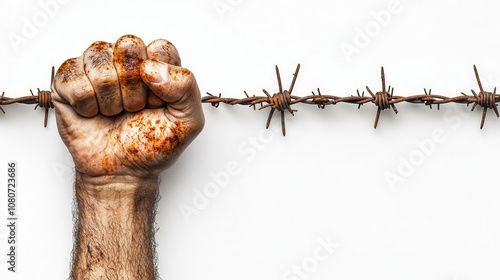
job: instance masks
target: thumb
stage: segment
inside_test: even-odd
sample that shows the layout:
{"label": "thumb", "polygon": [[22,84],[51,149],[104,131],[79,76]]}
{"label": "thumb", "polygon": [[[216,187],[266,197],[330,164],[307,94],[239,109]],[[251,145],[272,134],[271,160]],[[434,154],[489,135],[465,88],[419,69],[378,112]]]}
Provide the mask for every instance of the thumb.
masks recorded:
{"label": "thumb", "polygon": [[186,95],[194,95],[197,87],[193,74],[188,69],[165,63],[152,60],[145,60],[141,66],[141,77],[143,80],[157,96],[167,103],[176,103],[182,99]]}
{"label": "thumb", "polygon": [[140,74],[142,79],[149,88],[161,99],[167,103],[167,113],[177,119],[182,119],[189,122],[204,123],[204,118],[201,103],[201,95],[195,78],[192,72],[185,68],[149,59],[141,64]]}

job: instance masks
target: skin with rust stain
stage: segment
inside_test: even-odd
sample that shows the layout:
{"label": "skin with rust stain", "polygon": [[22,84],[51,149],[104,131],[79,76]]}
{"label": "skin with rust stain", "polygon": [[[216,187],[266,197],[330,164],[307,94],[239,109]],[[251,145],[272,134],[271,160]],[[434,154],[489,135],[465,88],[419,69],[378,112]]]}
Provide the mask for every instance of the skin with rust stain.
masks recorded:
{"label": "skin with rust stain", "polygon": [[[112,175],[155,176],[175,162],[184,149],[202,129],[204,122],[199,90],[192,72],[187,69],[155,60],[147,59],[146,55],[180,64],[180,59],[175,48],[168,40],[156,40],[146,47],[140,39],[129,34],[119,39],[115,45],[97,41],[80,57],[67,60],[58,70],[53,84],[54,96],[59,131],[74,160],[77,171],[92,176]],[[164,104],[162,108],[150,109],[145,105],[146,92],[145,87]],[[89,78],[85,73],[108,72],[112,66],[118,74],[105,81],[96,82],[97,76],[93,75]],[[123,103],[123,108],[119,110],[106,107],[101,103],[106,102],[121,105],[115,98],[98,98],[102,95],[119,96]],[[111,116],[99,112],[93,113],[98,108],[106,108],[107,112],[117,112]],[[136,104],[132,111],[140,110],[132,113],[127,108],[128,103]],[[175,53],[165,53],[173,49]],[[110,49],[115,50],[110,55]],[[112,87],[113,83],[119,86]]]}
{"label": "skin with rust stain", "polygon": [[154,206],[157,200],[159,174],[174,163],[189,144],[202,130],[204,122],[200,93],[193,73],[180,66],[180,58],[174,46],[166,40],[156,40],[146,47],[140,38],[130,35],[122,36],[115,44],[95,42],[80,57],[69,59],[58,69],[52,85],[53,99],[59,133],[73,158],[76,170],[75,191],[78,213],[74,259],[70,278],[75,280],[114,279],[131,279],[154,280],[158,277],[154,262]]}
{"label": "skin with rust stain", "polygon": [[[114,175],[148,176],[152,175],[157,176],[165,169],[172,165],[193,138],[193,129],[188,123],[178,119],[171,121],[165,115],[165,109],[145,109],[137,113],[131,113],[125,112],[114,118],[109,118],[98,116],[91,119],[85,119],[85,123],[71,123],[61,119],[57,121],[66,128],[60,131],[64,141],[73,157],[77,171],[91,176]],[[81,137],[73,137],[77,134]]]}

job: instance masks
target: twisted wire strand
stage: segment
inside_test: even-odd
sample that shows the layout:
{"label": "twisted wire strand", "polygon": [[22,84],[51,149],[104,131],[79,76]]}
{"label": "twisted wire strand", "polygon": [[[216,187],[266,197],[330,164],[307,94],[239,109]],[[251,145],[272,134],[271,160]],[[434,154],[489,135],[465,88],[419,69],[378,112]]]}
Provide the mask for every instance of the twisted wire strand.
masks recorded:
{"label": "twisted wire strand", "polygon": [[[40,107],[45,109],[44,126],[45,127],[47,126],[49,109],[54,108],[51,95],[53,93],[49,90],[42,91],[38,87],[37,91],[37,95],[32,94],[34,93],[30,89],[31,96],[25,96],[17,98],[6,97],[4,91],[0,97],[0,105],[3,105],[8,105],[17,103],[26,104],[36,104],[35,110]],[[51,70],[51,86],[54,79],[55,70],[54,65]],[[5,114],[5,111],[0,106],[0,110]]]}
{"label": "twisted wire strand", "polygon": [[[365,104],[373,104],[377,109],[374,126],[376,129],[381,111],[392,108],[397,115],[396,104],[403,103],[422,104],[431,108],[436,104],[439,111],[441,104],[455,103],[468,105],[473,104],[471,112],[478,106],[483,108],[480,128],[483,128],[486,114],[488,109],[494,110],[496,116],[500,117],[498,106],[500,95],[496,93],[496,88],[491,92],[487,92],[483,88],[476,66],[474,64],[474,70],[479,89],[478,93],[471,89],[472,95],[468,95],[462,92],[461,95],[451,97],[432,93],[431,89],[424,89],[424,94],[405,96],[394,95],[394,87],[386,88],[385,74],[382,66],[381,71],[382,90],[374,93],[367,85],[366,89],[369,94],[365,96],[364,91],[360,94],[359,89],[356,95],[339,96],[323,94],[318,87],[316,94],[313,90],[309,95],[301,96],[293,95],[292,91],[300,69],[300,63],[296,68],[289,90],[283,90],[279,70],[276,65],[276,74],[280,91],[271,95],[264,89],[265,96],[250,95],[244,90],[245,98],[234,98],[222,97],[221,94],[215,95],[208,92],[201,98],[201,102],[209,104],[217,108],[221,103],[229,105],[243,105],[251,107],[256,111],[256,105],[260,105],[259,111],[270,107],[270,111],[266,126],[267,129],[276,110],[280,112],[283,135],[286,135],[284,112],[288,111],[291,115],[298,111],[291,107],[300,103],[310,105],[316,105],[320,110],[329,106],[344,103],[358,105],[358,109]],[[18,103],[25,104],[36,104],[35,110],[38,106],[45,109],[44,127],[47,123],[49,109],[54,107],[52,102],[51,91],[43,91],[39,89],[35,96],[32,91],[30,96],[25,96],[17,98],[6,97],[4,92],[0,97],[0,111],[5,112],[1,106]],[[54,67],[52,67],[51,84],[54,77]]]}
{"label": "twisted wire strand", "polygon": [[[493,104],[497,105],[500,101],[500,95],[492,94],[488,98],[489,103],[485,103],[478,97],[468,95],[464,95],[452,97],[442,95],[422,94],[423,95],[401,96],[393,96],[390,100],[386,100],[389,105],[401,103],[423,104],[429,106],[451,103],[466,104],[477,104],[483,107],[487,106],[493,110],[496,106],[492,105]],[[352,95],[348,96],[320,95],[322,96],[314,95],[300,96],[290,95],[290,105],[294,105],[299,103],[311,105],[317,105],[321,108],[330,105],[336,105],[340,103],[344,103],[362,105],[368,103],[374,103],[377,107],[377,99],[370,96],[356,96]],[[228,105],[247,105],[252,106],[262,104],[271,105],[272,101],[267,96],[255,96],[244,98],[231,98],[215,96],[207,92],[207,95],[202,97],[201,103],[211,103],[214,107],[218,107],[220,103]]]}
{"label": "twisted wire strand", "polygon": [[[386,89],[385,75],[383,66],[381,69],[382,91],[373,93],[368,86],[366,88],[370,95],[366,96],[357,91],[357,95],[343,96],[328,95],[322,94],[319,88],[317,89],[318,95],[313,90],[312,95],[302,96],[291,95],[292,92],[282,91],[281,86],[281,79],[277,70],[280,91],[272,96],[264,90],[265,96],[255,96],[250,97],[245,90],[246,98],[241,99],[221,97],[221,94],[215,96],[207,92],[207,95],[202,97],[202,103],[209,103],[216,107],[221,103],[232,105],[247,105],[255,107],[259,103],[262,108],[272,107],[266,128],[269,126],[270,119],[274,110],[280,111],[282,115],[282,125],[283,135],[285,135],[285,126],[283,116],[284,111],[287,110],[294,115],[295,110],[291,109],[291,106],[299,103],[313,105],[317,105],[319,109],[323,109],[327,106],[342,103],[357,104],[359,109],[362,105],[369,103],[374,104],[377,108],[377,113],[375,119],[374,127],[376,129],[381,111],[392,108],[396,115],[398,111],[395,105],[403,102],[415,104],[424,104],[432,109],[432,105],[437,105],[439,111],[441,104],[455,103],[468,105],[473,104],[471,112],[478,106],[483,107],[483,111],[480,128],[483,129],[487,109],[493,109],[497,116],[500,117],[497,106],[500,101],[500,95],[496,95],[496,87],[493,92],[484,92],[476,66],[474,64],[474,70],[477,82],[480,90],[478,94],[473,90],[471,90],[473,96],[462,93],[461,95],[450,97],[436,94],[432,94],[432,90],[424,89],[424,94],[408,96],[394,96],[394,87]],[[291,88],[297,77],[300,65],[298,65]]]}

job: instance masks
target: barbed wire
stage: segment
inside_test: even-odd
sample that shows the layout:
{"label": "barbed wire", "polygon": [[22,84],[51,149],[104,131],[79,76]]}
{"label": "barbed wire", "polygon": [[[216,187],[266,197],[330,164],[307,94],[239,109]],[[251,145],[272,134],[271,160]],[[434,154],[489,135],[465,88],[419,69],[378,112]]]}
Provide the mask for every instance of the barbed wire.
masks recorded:
{"label": "barbed wire", "polygon": [[[396,104],[404,102],[429,106],[432,110],[432,105],[437,105],[438,111],[441,104],[456,103],[469,105],[473,104],[471,112],[479,105],[483,110],[480,126],[481,130],[484,125],[487,109],[493,109],[497,117],[500,117],[497,106],[500,101],[500,95],[496,95],[496,87],[493,92],[484,91],[476,66],[473,67],[475,75],[479,88],[479,92],[471,90],[472,95],[468,95],[462,92],[461,95],[450,97],[442,95],[432,94],[432,90],[424,89],[424,95],[400,96],[394,95],[394,87],[386,87],[385,69],[381,66],[381,80],[382,84],[381,91],[374,92],[366,85],[366,89],[369,94],[365,96],[365,92],[357,90],[356,95],[342,96],[329,95],[323,94],[319,88],[306,96],[291,95],[300,70],[300,64],[298,64],[294,73],[292,81],[288,90],[283,90],[279,68],[275,66],[276,75],[278,83],[278,92],[271,95],[267,90],[263,89],[264,96],[251,96],[244,90],[245,98],[232,98],[222,97],[220,93],[216,95],[209,93],[201,98],[201,102],[211,105],[217,108],[221,103],[229,105],[246,105],[256,110],[256,105],[260,105],[259,110],[270,108],[266,126],[268,128],[276,109],[281,115],[282,134],[286,136],[285,117],[285,110],[294,115],[297,111],[291,107],[298,103],[316,105],[319,109],[323,109],[330,105],[345,103],[358,105],[358,109],[365,104],[374,104],[377,109],[373,128],[377,128],[381,111],[391,109],[398,115]],[[54,108],[50,90],[38,90],[35,96],[30,89],[31,95],[17,98],[6,97],[4,91],[0,97],[0,111],[5,112],[1,106],[18,103],[25,104],[36,104],[35,108],[40,107],[45,108],[44,126],[47,126],[49,108]],[[54,67],[52,67],[51,84],[54,78]]]}
{"label": "barbed wire", "polygon": [[[5,112],[1,106],[2,105],[8,105],[17,103],[26,104],[36,104],[35,111],[38,107],[45,108],[44,127],[47,127],[49,109],[54,108],[52,101],[51,94],[51,90],[40,90],[38,87],[37,91],[37,95],[32,94],[34,93],[30,89],[31,96],[27,96],[16,98],[6,97],[4,91],[0,97],[0,109],[5,115]],[[54,76],[55,68],[52,66],[51,75],[51,85],[55,77]]]}
{"label": "barbed wire", "polygon": [[433,94],[431,89],[428,90],[424,88],[424,94],[409,96],[395,96],[393,87],[386,87],[386,82],[384,68],[381,66],[381,72],[382,90],[374,93],[367,85],[366,88],[369,94],[365,97],[364,90],[361,94],[357,89],[357,95],[343,96],[328,95],[322,94],[318,87],[316,94],[313,90],[311,95],[303,96],[296,96],[291,94],[300,69],[300,63],[296,69],[289,90],[283,90],[278,66],[275,67],[278,83],[279,91],[271,96],[264,88],[263,91],[266,96],[250,96],[244,91],[246,98],[230,98],[222,97],[221,94],[215,95],[208,92],[206,96],[202,97],[202,103],[209,103],[217,108],[222,103],[229,105],[246,105],[252,107],[255,111],[255,106],[259,104],[260,106],[259,110],[269,107],[271,108],[265,128],[268,128],[274,112],[277,109],[281,114],[281,120],[282,132],[285,137],[286,133],[284,114],[288,110],[293,116],[296,111],[290,107],[293,105],[299,103],[314,105],[323,110],[327,105],[335,105],[341,103],[358,104],[358,109],[363,105],[369,103],[374,104],[377,108],[374,124],[374,128],[377,128],[381,111],[388,109],[392,109],[395,114],[399,114],[395,104],[404,102],[416,104],[424,104],[432,109],[432,105],[437,105],[438,111],[441,104],[454,103],[473,105],[471,111],[473,111],[478,105],[483,108],[483,112],[480,127],[482,129],[484,125],[486,114],[488,109],[493,109],[497,116],[500,117],[497,106],[500,101],[500,95],[496,95],[496,87],[493,92],[484,92],[477,68],[474,64],[474,71],[479,88],[479,92],[471,91],[473,95],[468,95],[462,92],[459,96],[451,97]]}

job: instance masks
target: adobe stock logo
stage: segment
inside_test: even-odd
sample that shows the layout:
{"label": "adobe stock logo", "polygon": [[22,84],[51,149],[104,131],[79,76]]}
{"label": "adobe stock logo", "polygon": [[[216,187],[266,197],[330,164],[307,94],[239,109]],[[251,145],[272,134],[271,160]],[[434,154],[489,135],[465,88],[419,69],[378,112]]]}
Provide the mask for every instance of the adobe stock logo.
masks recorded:
{"label": "adobe stock logo", "polygon": [[424,164],[427,159],[431,157],[442,144],[447,141],[449,132],[458,130],[462,126],[465,121],[471,117],[470,109],[465,107],[458,107],[454,106],[444,109],[443,119],[447,126],[442,128],[435,128],[428,137],[421,139],[416,139],[414,149],[405,156],[399,156],[398,159],[399,164],[394,171],[386,171],[384,174],[385,180],[392,191],[396,191],[398,186],[402,186],[405,181],[416,172],[418,168]]}
{"label": "adobe stock logo", "polygon": [[326,238],[318,237],[316,240],[317,244],[313,251],[311,255],[303,258],[300,264],[291,266],[289,270],[285,271],[282,276],[282,280],[303,280],[308,279],[311,275],[317,271],[321,263],[325,262],[329,258],[333,255],[336,250],[340,247],[339,243],[335,242],[332,235],[327,235]]}
{"label": "adobe stock logo", "polygon": [[59,13],[61,5],[64,5],[70,2],[72,0],[42,0],[37,2],[40,8],[30,17],[23,16],[21,19],[22,24],[19,32],[9,32],[7,35],[8,39],[16,53],[18,52],[20,47],[27,44],[29,40],[35,37],[41,28],[45,27],[49,23],[50,19],[55,17]]}
{"label": "adobe stock logo", "polygon": [[272,130],[262,129],[256,136],[250,136],[239,144],[236,148],[239,155],[245,159],[232,159],[228,161],[223,169],[209,172],[210,181],[201,187],[193,188],[193,197],[189,203],[181,203],[179,206],[179,210],[184,220],[189,224],[193,218],[201,214],[203,210],[209,207],[222,192],[230,186],[232,179],[242,173],[245,169],[245,162],[249,163],[253,161],[257,158],[258,154],[265,150],[266,146],[274,140],[276,131]]}
{"label": "adobe stock logo", "polygon": [[403,11],[403,7],[398,0],[392,0],[387,4],[387,8],[377,11],[372,11],[370,12],[372,19],[365,24],[364,28],[357,27],[354,29],[355,33],[353,38],[352,43],[343,42],[339,45],[342,52],[348,63],[350,63],[353,55],[361,53],[361,50],[369,46],[373,39],[377,37],[381,33],[383,28],[387,27],[391,22],[393,18],[393,15],[397,15]]}
{"label": "adobe stock logo", "polygon": [[392,190],[394,191],[397,184],[403,183],[409,177],[413,174],[418,167],[424,164],[427,158],[432,156],[438,146],[446,141],[447,136],[444,130],[439,128],[437,128],[432,131],[430,136],[421,140],[415,140],[415,147],[406,157],[398,156],[399,164],[396,172],[387,171],[384,175],[386,181]]}
{"label": "adobe stock logo", "polygon": [[212,4],[219,17],[221,21],[225,20],[225,18],[224,14],[228,13],[229,12],[233,12],[235,8],[239,6],[242,2],[242,0],[215,0]]}

